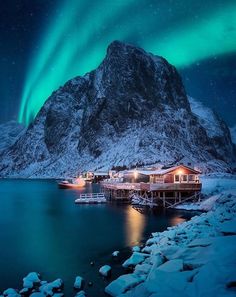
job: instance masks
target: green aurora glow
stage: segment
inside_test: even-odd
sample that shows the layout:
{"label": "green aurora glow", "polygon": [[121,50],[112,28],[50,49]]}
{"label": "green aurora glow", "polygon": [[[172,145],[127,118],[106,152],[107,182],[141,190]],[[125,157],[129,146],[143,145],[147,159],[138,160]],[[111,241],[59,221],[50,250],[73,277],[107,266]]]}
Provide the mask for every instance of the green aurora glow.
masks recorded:
{"label": "green aurora glow", "polygon": [[[169,19],[162,15],[150,14],[150,10],[143,5],[142,9],[136,11],[134,6],[135,0],[121,0],[113,2],[106,0],[98,3],[94,1],[88,8],[86,0],[80,1],[64,1],[60,8],[63,13],[56,15],[48,29],[44,33],[38,51],[30,62],[24,86],[18,121],[28,124],[35,116],[45,101],[51,94],[55,90],[69,79],[78,75],[82,75],[95,68],[104,58],[107,46],[115,39],[132,42],[133,38],[137,35],[138,44],[146,50],[165,57],[171,63],[179,68],[185,67],[212,56],[235,52],[236,48],[236,4],[232,4],[209,15],[203,15],[195,20],[189,19],[178,23],[170,29],[166,24]],[[124,15],[124,11],[132,11],[134,16]]]}

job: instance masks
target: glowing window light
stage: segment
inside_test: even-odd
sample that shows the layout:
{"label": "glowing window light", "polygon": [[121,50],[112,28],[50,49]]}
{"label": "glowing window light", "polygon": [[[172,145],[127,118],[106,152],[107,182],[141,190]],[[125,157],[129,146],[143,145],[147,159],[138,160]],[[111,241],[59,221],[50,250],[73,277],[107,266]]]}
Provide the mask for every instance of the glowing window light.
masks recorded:
{"label": "glowing window light", "polygon": [[137,170],[134,170],[134,178],[137,179],[138,175],[138,174]]}
{"label": "glowing window light", "polygon": [[177,172],[178,175],[182,175],[183,174],[183,170],[181,169],[180,168]]}

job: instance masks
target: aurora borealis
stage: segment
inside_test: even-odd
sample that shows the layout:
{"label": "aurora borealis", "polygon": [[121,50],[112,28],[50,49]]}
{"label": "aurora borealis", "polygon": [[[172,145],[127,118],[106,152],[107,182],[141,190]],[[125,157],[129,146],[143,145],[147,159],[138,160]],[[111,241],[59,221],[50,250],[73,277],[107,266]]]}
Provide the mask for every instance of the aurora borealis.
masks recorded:
{"label": "aurora borealis", "polygon": [[[181,0],[173,1],[118,0],[114,1],[105,0],[99,1],[73,0],[49,1],[37,0],[34,5],[28,1],[11,1],[15,2],[24,2],[24,7],[30,6],[31,11],[36,11],[37,26],[35,30],[29,34],[30,41],[26,48],[27,53],[24,59],[23,67],[20,71],[21,84],[16,100],[19,107],[18,120],[27,124],[33,119],[50,94],[69,79],[78,75],[82,75],[96,67],[104,58],[108,44],[116,39],[135,44],[155,54],[161,55],[178,68],[182,75],[188,92],[193,96],[200,96],[208,105],[217,109],[220,101],[225,99],[220,96],[225,93],[226,100],[233,100],[235,87],[232,83],[236,76],[233,64],[228,61],[230,56],[234,61],[236,53],[236,1],[185,1]],[[209,77],[205,77],[208,82],[201,93],[198,89],[201,85],[197,82],[201,81],[201,64],[203,73],[208,73]],[[228,118],[231,124],[235,124],[232,113]],[[219,81],[219,73],[225,76]],[[10,95],[4,90],[6,98]],[[216,88],[216,82],[221,84]],[[211,63],[217,59],[217,63]]]}

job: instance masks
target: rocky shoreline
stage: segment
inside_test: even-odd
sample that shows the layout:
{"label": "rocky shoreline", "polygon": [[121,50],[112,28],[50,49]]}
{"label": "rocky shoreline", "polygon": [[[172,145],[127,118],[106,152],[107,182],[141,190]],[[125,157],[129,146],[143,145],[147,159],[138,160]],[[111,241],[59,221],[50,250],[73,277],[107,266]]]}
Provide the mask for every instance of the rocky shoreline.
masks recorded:
{"label": "rocky shoreline", "polygon": [[182,223],[173,227],[169,227],[166,231],[162,232],[153,233],[151,238],[147,241],[146,245],[141,252],[134,252],[130,258],[125,262],[127,266],[134,267],[133,273],[120,276],[119,278],[109,284],[105,289],[106,293],[114,297],[138,297],[183,296],[184,291],[186,296],[235,296],[236,284],[236,195],[235,191],[225,191],[219,194],[211,210],[198,216],[193,217],[190,221]]}

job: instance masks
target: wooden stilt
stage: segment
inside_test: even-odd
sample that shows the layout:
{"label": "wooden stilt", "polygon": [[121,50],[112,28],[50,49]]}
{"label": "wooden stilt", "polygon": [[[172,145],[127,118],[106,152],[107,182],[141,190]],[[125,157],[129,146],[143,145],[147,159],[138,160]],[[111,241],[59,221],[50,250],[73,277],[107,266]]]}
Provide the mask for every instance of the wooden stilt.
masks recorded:
{"label": "wooden stilt", "polygon": [[198,202],[202,201],[201,200],[201,195],[199,191],[198,193]]}
{"label": "wooden stilt", "polygon": [[175,204],[177,201],[178,191],[177,193],[175,190],[174,194],[175,200]]}
{"label": "wooden stilt", "polygon": [[166,205],[165,196],[165,192],[163,192],[163,205],[164,209]]}

